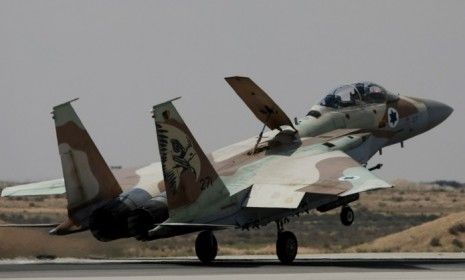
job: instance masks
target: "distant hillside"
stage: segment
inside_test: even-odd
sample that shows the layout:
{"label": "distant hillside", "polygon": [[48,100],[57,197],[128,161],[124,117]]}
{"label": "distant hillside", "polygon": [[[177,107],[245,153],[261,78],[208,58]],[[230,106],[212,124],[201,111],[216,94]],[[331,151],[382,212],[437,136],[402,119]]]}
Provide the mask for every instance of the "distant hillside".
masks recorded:
{"label": "distant hillside", "polygon": [[465,188],[465,184],[462,183],[457,181],[445,180],[438,180],[434,181],[427,184],[432,184],[446,187],[463,188]]}
{"label": "distant hillside", "polygon": [[363,252],[420,252],[424,251],[435,252],[461,252],[465,251],[465,212],[458,212],[446,216],[433,221],[422,224],[400,232],[379,238],[371,242],[353,247],[350,251]]}

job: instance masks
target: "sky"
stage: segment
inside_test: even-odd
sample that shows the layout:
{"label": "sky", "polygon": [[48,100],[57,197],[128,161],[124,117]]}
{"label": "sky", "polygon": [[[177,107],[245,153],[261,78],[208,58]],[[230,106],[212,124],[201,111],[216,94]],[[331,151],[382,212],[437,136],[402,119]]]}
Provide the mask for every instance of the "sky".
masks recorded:
{"label": "sky", "polygon": [[249,76],[275,100],[291,118],[304,116],[312,105],[318,102],[328,90],[341,84],[369,80],[380,84],[393,93],[437,100],[451,105],[456,110],[445,123],[427,133],[406,142],[404,150],[397,146],[385,149],[382,156],[375,156],[370,163],[385,165],[376,175],[389,180],[397,178],[419,181],[442,179],[465,181],[464,127],[465,35],[465,1],[215,1],[1,1],[0,6],[0,180],[31,181],[62,177],[53,121],[50,114],[53,106],[76,97],[81,98],[73,105],[109,165],[140,166],[159,160],[153,121],[150,115],[151,106],[182,95],[176,106],[204,150],[208,152],[259,134],[261,125],[222,78],[233,75]]}

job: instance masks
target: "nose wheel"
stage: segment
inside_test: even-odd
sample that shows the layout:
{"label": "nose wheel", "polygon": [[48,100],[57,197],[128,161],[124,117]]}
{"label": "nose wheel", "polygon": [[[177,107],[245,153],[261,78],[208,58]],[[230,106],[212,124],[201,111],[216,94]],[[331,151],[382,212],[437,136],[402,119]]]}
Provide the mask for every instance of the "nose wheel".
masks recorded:
{"label": "nose wheel", "polygon": [[204,264],[209,264],[216,258],[218,249],[218,244],[216,238],[212,232],[210,231],[203,231],[197,236],[195,244],[195,248],[196,254],[199,260]]}
{"label": "nose wheel", "polygon": [[278,234],[276,244],[276,251],[278,258],[282,264],[291,264],[295,259],[297,254],[298,248],[298,242],[296,236],[292,232],[288,231],[283,231],[283,226],[281,222],[277,222],[278,228]]}
{"label": "nose wheel", "polygon": [[341,223],[346,226],[350,226],[353,224],[355,216],[353,210],[348,206],[343,206],[340,214]]}

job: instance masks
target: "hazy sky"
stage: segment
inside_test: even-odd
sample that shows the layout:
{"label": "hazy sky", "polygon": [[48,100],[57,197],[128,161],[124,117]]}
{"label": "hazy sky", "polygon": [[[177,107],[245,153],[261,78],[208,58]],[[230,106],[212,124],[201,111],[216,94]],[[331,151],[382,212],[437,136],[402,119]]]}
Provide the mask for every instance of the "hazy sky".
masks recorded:
{"label": "hazy sky", "polygon": [[158,160],[154,126],[149,112],[152,105],[177,96],[183,96],[176,106],[205,150],[211,151],[257,134],[262,127],[222,78],[231,75],[249,76],[262,86],[291,117],[305,115],[311,106],[319,100],[327,90],[340,84],[362,80],[371,80],[396,93],[439,100],[455,107],[455,112],[444,124],[427,133],[405,143],[406,148],[402,150],[397,146],[385,150],[383,156],[373,158],[372,165],[381,162],[386,166],[377,175],[387,179],[404,178],[413,180],[450,179],[465,181],[464,129],[465,37],[465,1],[168,1],[0,1],[0,180],[34,180],[62,177],[53,123],[50,113],[52,106],[75,97],[81,98],[74,106],[103,155],[111,165],[138,166]]}

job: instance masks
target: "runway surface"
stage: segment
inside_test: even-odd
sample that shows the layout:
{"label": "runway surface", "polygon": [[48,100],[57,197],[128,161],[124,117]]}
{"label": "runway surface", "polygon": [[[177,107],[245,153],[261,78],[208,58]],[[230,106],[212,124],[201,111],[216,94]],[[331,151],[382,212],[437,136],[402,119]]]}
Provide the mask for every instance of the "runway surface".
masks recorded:
{"label": "runway surface", "polygon": [[19,279],[76,279],[80,278],[97,279],[239,279],[264,279],[268,280],[281,279],[342,279],[347,280],[358,279],[465,279],[465,254],[362,254],[340,255],[312,255],[300,256],[292,266],[283,266],[271,256],[221,257],[213,265],[203,266],[193,258],[185,258],[122,260],[88,260],[68,259],[46,260],[0,260],[0,278]]}

